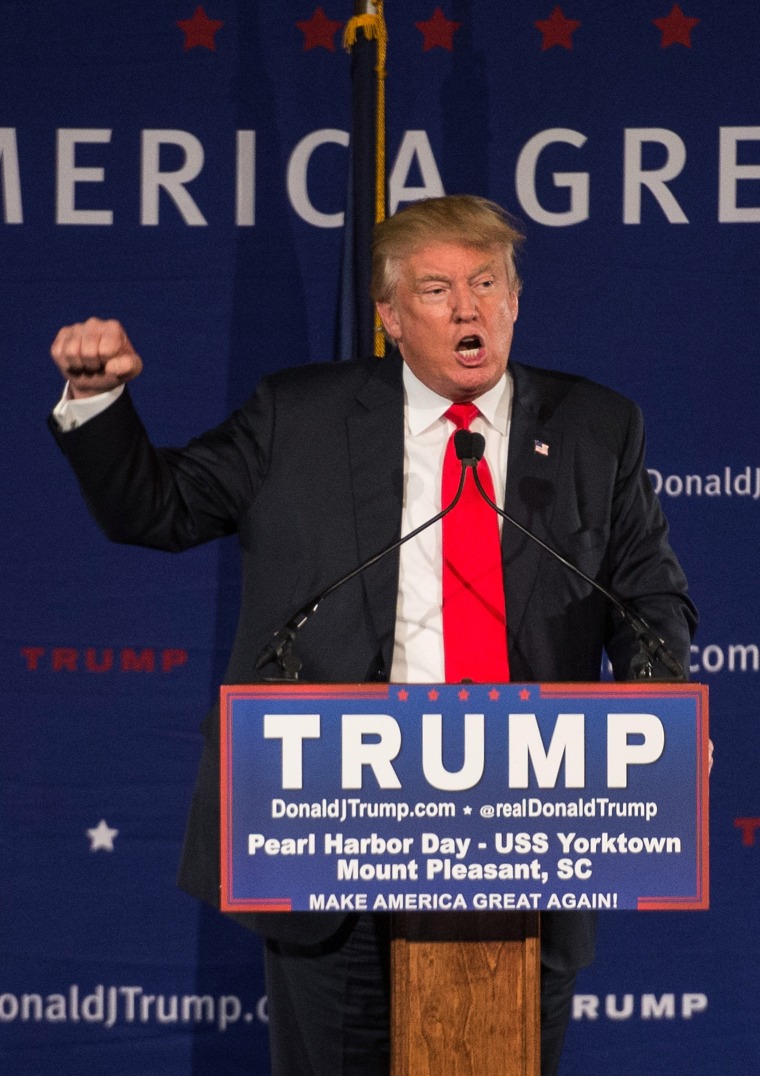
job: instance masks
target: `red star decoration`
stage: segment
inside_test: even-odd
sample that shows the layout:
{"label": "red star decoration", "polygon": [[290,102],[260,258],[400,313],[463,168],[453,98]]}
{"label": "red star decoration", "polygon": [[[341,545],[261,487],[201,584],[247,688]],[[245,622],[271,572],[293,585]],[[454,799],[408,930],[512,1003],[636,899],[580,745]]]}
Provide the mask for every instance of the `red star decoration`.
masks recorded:
{"label": "red star decoration", "polygon": [[409,696],[409,692],[405,689],[398,690],[398,699],[401,701],[407,701]]}
{"label": "red star decoration", "polygon": [[462,23],[447,19],[439,6],[437,7],[430,18],[423,22],[416,22],[415,26],[423,35],[423,53],[436,47],[440,47],[453,52],[453,34],[461,27]]}
{"label": "red star decoration", "polygon": [[519,697],[521,701],[528,701],[530,698],[530,691],[527,689],[522,689],[519,693]]}
{"label": "red star decoration", "polygon": [[332,20],[327,17],[322,7],[317,7],[310,19],[295,22],[304,35],[304,43],[303,52],[320,47],[335,52],[334,36],[343,24],[339,21]]}
{"label": "red star decoration", "polygon": [[428,698],[432,701],[436,701],[439,696],[439,692],[435,689],[431,689],[428,693]]}
{"label": "red star decoration", "polygon": [[538,20],[534,24],[542,35],[542,52],[556,46],[569,50],[573,50],[572,35],[581,25],[580,21],[567,18],[558,5],[552,12],[548,19]]}
{"label": "red star decoration", "polygon": [[488,694],[489,700],[495,701],[500,698],[500,692],[494,688]]}
{"label": "red star decoration", "polygon": [[202,6],[198,6],[191,18],[179,21],[175,24],[182,30],[185,36],[184,52],[197,47],[203,47],[212,51],[216,51],[215,34],[224,25],[222,21],[211,19],[207,16]]}
{"label": "red star decoration", "polygon": [[691,49],[691,30],[702,20],[698,18],[685,16],[678,3],[675,3],[669,14],[665,17],[652,20],[662,33],[660,48],[666,48],[674,44],[678,44]]}
{"label": "red star decoration", "polygon": [[459,691],[458,696],[459,700],[465,701],[469,699],[469,691],[463,688]]}

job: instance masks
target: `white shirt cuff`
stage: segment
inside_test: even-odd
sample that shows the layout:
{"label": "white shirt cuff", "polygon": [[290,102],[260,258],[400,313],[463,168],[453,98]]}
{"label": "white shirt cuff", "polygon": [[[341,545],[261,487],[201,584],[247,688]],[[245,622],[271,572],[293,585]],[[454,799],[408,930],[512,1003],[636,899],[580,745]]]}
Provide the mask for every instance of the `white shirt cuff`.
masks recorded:
{"label": "white shirt cuff", "polygon": [[68,383],[64,389],[62,396],[52,413],[62,432],[68,432],[83,424],[105,410],[116,401],[123,391],[124,386],[120,386],[114,389],[91,397],[76,399],[68,397]]}

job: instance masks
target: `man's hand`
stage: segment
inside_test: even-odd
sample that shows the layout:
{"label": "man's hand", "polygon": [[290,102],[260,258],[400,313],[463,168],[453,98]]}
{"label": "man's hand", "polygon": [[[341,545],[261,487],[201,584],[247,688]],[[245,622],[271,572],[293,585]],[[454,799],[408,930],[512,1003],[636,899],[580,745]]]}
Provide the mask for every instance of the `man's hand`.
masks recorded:
{"label": "man's hand", "polygon": [[84,398],[114,389],[139,375],[144,366],[120,323],[114,320],[102,320],[90,317],[86,322],[64,327],[58,333],[51,347],[51,355],[69,384],[69,393],[72,398]]}

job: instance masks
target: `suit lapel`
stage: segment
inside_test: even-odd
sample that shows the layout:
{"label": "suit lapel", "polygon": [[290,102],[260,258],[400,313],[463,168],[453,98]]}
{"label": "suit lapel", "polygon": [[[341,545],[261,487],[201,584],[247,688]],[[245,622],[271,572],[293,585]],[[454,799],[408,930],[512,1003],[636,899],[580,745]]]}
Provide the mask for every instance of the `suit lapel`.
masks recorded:
{"label": "suit lapel", "polygon": [[[403,496],[403,448],[404,436],[402,362],[396,353],[379,362],[356,397],[355,404],[346,420],[359,562],[364,561],[399,537]],[[555,404],[550,388],[538,371],[511,362],[514,390],[509,443],[505,511],[538,537],[552,545],[552,519],[557,499],[558,477],[562,451],[562,432],[550,423]],[[544,552],[505,520],[501,535],[509,632],[511,637],[517,636],[529,606]],[[398,585],[399,556],[397,551],[363,573],[362,582],[368,608],[380,645],[386,673],[391,669]]]}
{"label": "suit lapel", "polygon": [[[399,537],[403,496],[403,441],[404,437],[402,369],[400,357],[392,355],[378,362],[372,375],[357,395],[354,409],[346,419],[359,561],[364,561]],[[399,556],[395,551],[363,573],[362,582],[370,616],[379,639],[385,671],[390,674],[392,657],[398,584]]]}
{"label": "suit lapel", "polygon": [[[552,401],[541,391],[540,379],[533,371],[516,363],[510,363],[514,385],[505,497],[505,511],[534,534],[551,545],[552,517],[557,498],[556,493],[562,446],[562,433],[548,425],[553,411]],[[511,637],[517,636],[528,608],[544,553],[539,546],[505,520],[502,530],[502,552],[504,566],[508,629]]]}

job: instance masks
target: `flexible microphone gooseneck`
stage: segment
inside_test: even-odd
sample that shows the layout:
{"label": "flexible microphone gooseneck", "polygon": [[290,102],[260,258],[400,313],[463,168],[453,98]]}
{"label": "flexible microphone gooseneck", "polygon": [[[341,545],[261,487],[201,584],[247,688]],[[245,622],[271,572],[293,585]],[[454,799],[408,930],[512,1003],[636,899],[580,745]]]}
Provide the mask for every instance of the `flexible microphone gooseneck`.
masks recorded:
{"label": "flexible microphone gooseneck", "polygon": [[326,597],[437,522],[455,508],[461,497],[468,468],[472,469],[476,487],[488,505],[504,519],[552,557],[605,597],[621,615],[634,633],[639,643],[642,657],[634,665],[634,674],[637,679],[652,678],[652,662],[659,661],[676,680],[686,680],[683,669],[662,638],[657,635],[644,618],[636,614],[611,592],[584,572],[497,505],[484,490],[477,472],[477,465],[484,455],[485,437],[469,430],[459,429],[454,434],[455,451],[462,467],[458,488],[452,501],[441,511],[409,533],[396,540],[325,588],[298,610],[285,626],[277,631],[258,657],[255,667],[257,672],[271,662],[276,662],[280,669],[281,679],[297,681],[302,663],[293,649],[297,634],[317,610]]}
{"label": "flexible microphone gooseneck", "polygon": [[643,652],[643,660],[637,661],[634,667],[635,679],[652,679],[652,662],[659,661],[676,680],[685,680],[684,670],[662,638],[658,636],[644,618],[636,614],[611,592],[572,563],[502,509],[490,498],[484,489],[477,472],[477,464],[483,456],[485,448],[485,439],[481,434],[460,430],[454,435],[458,458],[463,459],[463,473],[466,466],[471,467],[477,489],[488,505],[504,519],[606,598],[622,616],[634,633]]}
{"label": "flexible microphone gooseneck", "polygon": [[[468,467],[476,467],[480,456],[476,457],[472,452],[472,441],[454,442],[462,445],[462,452],[457,448],[457,455],[463,464],[458,487],[453,499],[445,508],[409,533],[394,541],[327,587],[300,608],[282,629],[277,631],[258,657],[255,667],[258,671],[271,662],[276,662],[280,669],[282,679],[297,680],[301,667],[301,662],[293,649],[297,634],[316,611],[324,599],[355,577],[446,516],[457,504],[461,497]],[[475,435],[463,430],[457,432],[470,439]]]}

